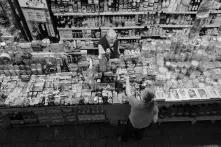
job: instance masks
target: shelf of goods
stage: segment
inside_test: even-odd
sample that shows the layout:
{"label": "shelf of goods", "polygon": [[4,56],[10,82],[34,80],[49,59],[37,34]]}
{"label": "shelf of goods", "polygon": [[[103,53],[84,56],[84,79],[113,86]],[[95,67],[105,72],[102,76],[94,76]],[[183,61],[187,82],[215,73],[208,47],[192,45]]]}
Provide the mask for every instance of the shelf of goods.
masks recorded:
{"label": "shelf of goods", "polygon": [[[146,27],[148,27],[146,28],[153,26],[151,25],[147,26],[132,26],[116,27],[81,27],[77,28],[79,27],[71,28],[59,28],[57,29],[61,31],[80,30],[99,30],[99,29],[103,30],[114,29],[116,30],[121,29],[119,30],[124,29],[142,29]],[[159,25],[159,27],[166,28],[189,28],[193,26],[191,25]],[[206,25],[203,27],[208,28],[217,28],[221,26],[218,24],[214,24],[212,25]]]}
{"label": "shelf of goods", "polygon": [[[133,26],[133,25],[121,27],[120,26],[116,27],[112,26],[112,27],[74,27],[69,28],[67,27],[62,28],[58,28],[58,29],[60,32],[60,34],[71,34],[68,36],[76,32],[71,32],[74,31],[83,31],[82,34],[83,35],[90,33],[95,32],[92,34],[96,34],[103,31],[107,31],[109,29],[115,29],[118,33],[121,36],[121,32],[125,33],[124,29],[125,30],[131,35],[128,35],[133,37],[120,37],[118,39],[122,40],[128,39],[126,40],[131,40],[135,39],[139,40],[143,39],[140,37],[144,30],[144,29],[146,30],[147,29],[152,31],[149,32],[153,33],[153,36],[152,34],[148,35],[149,38],[153,38],[157,36],[158,36],[161,38],[165,38],[165,36],[170,36],[173,34],[167,33],[166,32],[164,29],[182,29],[186,28],[190,29],[192,26],[193,25],[188,25],[164,24],[160,24],[153,26],[155,25],[146,24],[148,25]],[[99,40],[99,37],[97,36],[98,38],[82,38],[62,37],[59,39],[63,41],[66,40]],[[220,25],[217,21],[216,24],[211,24],[207,25],[207,24],[203,26],[203,28],[212,29],[216,29],[220,27]],[[162,35],[154,34],[156,32],[157,33],[164,34]],[[151,28],[156,28],[154,29],[151,30]],[[137,33],[139,34],[135,34],[135,32]]]}
{"label": "shelf of goods", "polygon": [[[147,36],[154,39],[157,35],[160,38],[165,38],[165,36],[170,36],[174,33],[167,30],[172,30],[175,32],[179,29],[190,29],[195,20],[197,12],[202,2],[202,1],[191,0],[187,3],[184,4],[182,1],[168,1],[164,0],[154,1],[146,1],[112,0],[82,1],[77,0],[73,1],[66,0],[61,2],[52,1],[51,6],[52,11],[55,17],[58,26],[57,26],[61,40],[75,40],[75,32],[82,31],[82,36],[96,36],[96,38],[100,38],[108,29],[115,29],[119,35],[124,40],[131,40],[135,39],[140,40],[143,38],[135,37],[125,37],[128,36],[142,36],[143,29],[148,29],[149,31],[151,27],[156,27],[156,25],[161,29],[151,30],[151,32],[156,32]],[[203,28],[210,29],[217,29],[220,25],[220,17],[221,11],[218,2],[212,2],[209,13],[209,17],[206,24]],[[69,35],[66,37],[62,37],[68,32]],[[88,39],[86,37],[82,37],[82,40]],[[73,34],[73,38],[71,37]]]}
{"label": "shelf of goods", "polygon": [[129,15],[140,15],[148,13],[149,12],[125,12],[121,11],[123,12],[108,12],[92,13],[54,13],[55,16],[111,16],[116,15],[114,16]]}
{"label": "shelf of goods", "polygon": [[73,30],[97,30],[102,29],[103,30],[114,29],[118,30],[116,29],[141,29],[145,27],[146,26],[126,26],[122,27],[81,27],[67,28],[59,28],[57,29],[63,31],[70,30],[68,31]]}
{"label": "shelf of goods", "polygon": [[[99,40],[99,38],[62,38],[59,40]],[[129,37],[118,37],[119,40],[128,40],[141,39],[141,37],[137,36],[131,36]]]}
{"label": "shelf of goods", "polygon": [[59,40],[99,40],[99,38],[62,38]]}
{"label": "shelf of goods", "polygon": [[[93,13],[54,13],[55,16],[95,16],[100,15],[98,16],[113,15],[111,16],[116,15],[116,16],[121,15],[144,15],[150,13],[159,13],[174,14],[197,14],[197,12],[195,11],[176,11],[172,12],[168,11],[162,11],[154,12],[150,11],[136,12],[138,11],[132,12],[127,12],[124,11],[120,12],[105,12],[95,13],[97,12]],[[208,13],[213,14],[220,14],[221,12],[221,10],[212,10]]]}
{"label": "shelf of goods", "polygon": [[98,30],[101,28],[97,27],[76,27],[72,28],[58,28],[59,32],[61,29],[61,31],[65,31],[76,30]]}
{"label": "shelf of goods", "polygon": [[[197,14],[197,11],[175,11],[173,12],[163,11],[163,13],[170,14]],[[220,10],[210,10],[210,12],[208,13],[213,14],[220,14],[221,12]]]}
{"label": "shelf of goods", "polygon": [[[160,25],[160,27],[165,28],[189,28],[193,26],[191,25]],[[220,24],[215,24],[211,25],[205,25],[204,28],[216,28],[220,27]]]}

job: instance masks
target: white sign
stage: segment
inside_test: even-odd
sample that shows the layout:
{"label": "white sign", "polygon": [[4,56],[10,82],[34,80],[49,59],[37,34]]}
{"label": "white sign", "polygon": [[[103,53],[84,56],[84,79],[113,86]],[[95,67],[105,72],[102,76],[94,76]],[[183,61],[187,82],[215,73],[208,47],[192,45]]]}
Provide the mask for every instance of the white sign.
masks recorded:
{"label": "white sign", "polygon": [[47,21],[46,18],[46,14],[44,10],[39,10],[27,9],[23,9],[23,12],[25,17],[27,21],[31,21],[42,22],[46,22]]}
{"label": "white sign", "polygon": [[37,8],[46,8],[47,10],[47,5],[46,0],[18,0],[19,3],[21,7]]}

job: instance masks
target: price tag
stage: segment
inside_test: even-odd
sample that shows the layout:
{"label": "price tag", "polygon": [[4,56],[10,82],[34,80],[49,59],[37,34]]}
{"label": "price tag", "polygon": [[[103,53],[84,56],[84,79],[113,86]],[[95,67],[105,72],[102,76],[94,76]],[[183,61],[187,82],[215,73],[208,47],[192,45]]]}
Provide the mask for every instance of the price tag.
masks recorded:
{"label": "price tag", "polygon": [[87,54],[87,50],[81,50],[81,53]]}

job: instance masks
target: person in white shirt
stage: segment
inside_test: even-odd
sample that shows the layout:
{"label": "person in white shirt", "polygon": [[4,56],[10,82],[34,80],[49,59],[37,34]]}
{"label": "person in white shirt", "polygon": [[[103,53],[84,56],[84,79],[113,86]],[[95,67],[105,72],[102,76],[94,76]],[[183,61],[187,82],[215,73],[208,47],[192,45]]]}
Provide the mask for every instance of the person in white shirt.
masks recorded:
{"label": "person in white shirt", "polygon": [[121,141],[126,141],[130,138],[128,137],[134,137],[139,140],[142,139],[145,128],[147,128],[152,122],[156,123],[158,118],[158,108],[156,102],[153,100],[155,96],[155,93],[153,89],[146,89],[142,91],[140,97],[138,98],[131,94],[129,78],[127,75],[126,80],[126,92],[129,102],[131,109],[128,120],[126,129],[123,131],[122,135],[118,138],[120,142]]}

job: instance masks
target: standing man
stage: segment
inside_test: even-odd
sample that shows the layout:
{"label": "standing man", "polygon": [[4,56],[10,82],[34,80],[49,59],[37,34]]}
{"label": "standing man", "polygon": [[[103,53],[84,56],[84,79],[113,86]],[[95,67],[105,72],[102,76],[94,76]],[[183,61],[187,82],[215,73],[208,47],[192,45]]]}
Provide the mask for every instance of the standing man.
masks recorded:
{"label": "standing man", "polygon": [[110,29],[105,36],[100,39],[98,47],[99,51],[99,58],[101,58],[102,54],[103,54],[107,55],[105,56],[111,59],[115,58],[119,58],[120,54],[120,52],[118,46],[117,33],[112,29]]}

